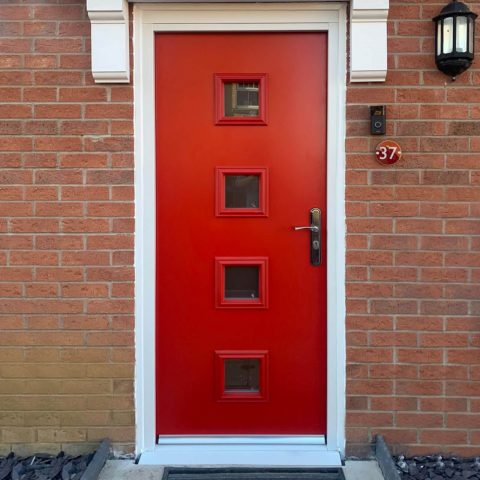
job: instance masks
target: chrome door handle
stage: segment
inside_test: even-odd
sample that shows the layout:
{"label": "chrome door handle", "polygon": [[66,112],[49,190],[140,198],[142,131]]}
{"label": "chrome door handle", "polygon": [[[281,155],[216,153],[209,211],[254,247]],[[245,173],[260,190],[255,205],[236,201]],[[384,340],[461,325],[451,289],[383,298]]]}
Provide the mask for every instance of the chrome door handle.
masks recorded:
{"label": "chrome door handle", "polygon": [[311,226],[293,227],[295,231],[304,230],[309,230],[313,232],[319,232],[319,227],[313,225]]}
{"label": "chrome door handle", "polygon": [[312,208],[310,211],[310,226],[303,226],[293,227],[294,231],[305,230],[309,230],[311,238],[310,239],[310,261],[313,266],[319,266],[321,263],[321,210],[318,208]]}

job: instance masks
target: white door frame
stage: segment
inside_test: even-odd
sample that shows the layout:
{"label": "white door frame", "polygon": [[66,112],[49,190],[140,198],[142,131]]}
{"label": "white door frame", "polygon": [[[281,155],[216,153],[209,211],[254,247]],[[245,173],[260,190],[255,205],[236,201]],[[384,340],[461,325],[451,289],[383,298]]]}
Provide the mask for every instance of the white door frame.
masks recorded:
{"label": "white door frame", "polygon": [[[135,267],[136,302],[135,313],[136,372],[135,379],[136,445],[137,453],[142,453],[141,463],[191,464],[337,465],[345,447],[345,164],[345,144],[346,38],[346,5],[338,3],[310,3],[172,4],[135,4],[134,9],[135,154],[135,194],[136,216]],[[242,436],[162,437],[160,444],[156,444],[155,425],[155,186],[154,33],[167,31],[319,31],[328,32],[327,214],[327,363],[327,431],[326,442],[324,436]]]}

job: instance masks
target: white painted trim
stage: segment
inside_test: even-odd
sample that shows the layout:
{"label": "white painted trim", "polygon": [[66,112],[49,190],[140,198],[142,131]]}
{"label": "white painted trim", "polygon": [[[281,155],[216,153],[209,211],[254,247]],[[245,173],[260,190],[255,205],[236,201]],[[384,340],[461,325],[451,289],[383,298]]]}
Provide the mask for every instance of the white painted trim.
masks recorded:
{"label": "white painted trim", "polygon": [[91,56],[92,74],[96,83],[128,83],[130,79],[129,50],[129,25],[128,4],[126,0],[87,0],[86,7],[91,23]]}
{"label": "white painted trim", "polygon": [[350,82],[383,82],[386,80],[387,68],[387,20],[389,8],[389,0],[352,0],[350,12]]}
{"label": "white painted trim", "polygon": [[[195,464],[230,464],[323,465],[336,464],[345,448],[345,181],[345,164],[346,18],[346,6],[339,3],[183,4],[139,4],[134,6],[135,94],[135,138],[136,244],[135,248],[136,296],[136,371],[135,388],[137,453],[143,453],[141,462]],[[328,64],[327,195],[328,201],[327,248],[329,252],[327,263],[327,284],[328,292],[327,325],[328,372],[327,377],[327,445],[313,443],[298,445],[291,442],[283,446],[274,443],[234,445],[225,444],[220,436],[214,436],[214,444],[201,446],[201,442],[155,446],[155,263],[155,206],[154,37],[155,31],[324,31],[328,32]]]}

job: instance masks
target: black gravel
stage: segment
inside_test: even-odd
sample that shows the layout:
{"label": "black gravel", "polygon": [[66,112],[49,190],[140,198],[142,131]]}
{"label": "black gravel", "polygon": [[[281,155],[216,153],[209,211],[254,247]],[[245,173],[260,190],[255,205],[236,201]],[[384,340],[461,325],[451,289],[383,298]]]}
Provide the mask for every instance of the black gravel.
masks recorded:
{"label": "black gravel", "polygon": [[439,455],[407,457],[400,455],[393,458],[394,462],[402,480],[441,480],[445,479],[462,480],[480,480],[480,457],[468,458],[462,458],[453,456],[447,457]]}
{"label": "black gravel", "polygon": [[89,454],[77,456],[70,456],[61,451],[57,456],[53,455],[41,453],[27,457],[16,456],[13,452],[5,457],[0,457],[0,480],[80,480],[87,467],[92,460],[95,452]]}

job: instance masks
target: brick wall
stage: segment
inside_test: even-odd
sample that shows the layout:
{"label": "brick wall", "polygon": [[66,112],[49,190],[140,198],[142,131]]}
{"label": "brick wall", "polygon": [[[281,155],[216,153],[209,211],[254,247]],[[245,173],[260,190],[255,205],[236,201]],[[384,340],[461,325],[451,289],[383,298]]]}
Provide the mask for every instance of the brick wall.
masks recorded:
{"label": "brick wall", "polygon": [[[0,451],[82,450],[106,435],[115,440],[118,450],[131,450],[134,437],[133,394],[133,188],[132,87],[94,85],[90,74],[89,25],[82,0],[27,0],[20,2],[1,2],[0,20]],[[391,1],[388,80],[386,84],[356,84],[348,87],[347,191],[348,241],[347,264],[348,397],[347,432],[350,453],[363,452],[377,432],[398,448],[416,452],[453,451],[464,454],[477,453],[480,442],[480,91],[480,70],[472,68],[454,83],[434,69],[432,18],[446,2],[434,0]],[[388,136],[401,142],[405,157],[396,167],[380,167],[372,154],[379,138],[368,135],[368,105],[387,104]],[[480,14],[479,0],[468,4]]]}
{"label": "brick wall", "polygon": [[[389,19],[389,70],[387,84],[350,85],[348,89],[347,188],[347,296],[347,379],[347,436],[351,453],[362,452],[377,432],[398,449],[413,452],[454,452],[466,455],[478,454],[480,440],[480,212],[480,69],[472,68],[453,82],[434,68],[433,18],[447,2],[435,0],[391,0]],[[394,167],[381,167],[374,159],[373,152],[379,139],[368,135],[368,105],[387,104],[388,137],[399,140],[404,152],[404,159]],[[480,14],[479,0],[467,2],[473,10]]]}
{"label": "brick wall", "polygon": [[131,450],[134,438],[133,387],[133,238],[134,224],[133,185],[132,86],[95,86],[90,73],[89,23],[82,0],[25,0],[0,3],[0,201],[0,454],[12,449],[18,452],[35,451],[79,450],[105,436],[112,437],[119,450]]}

